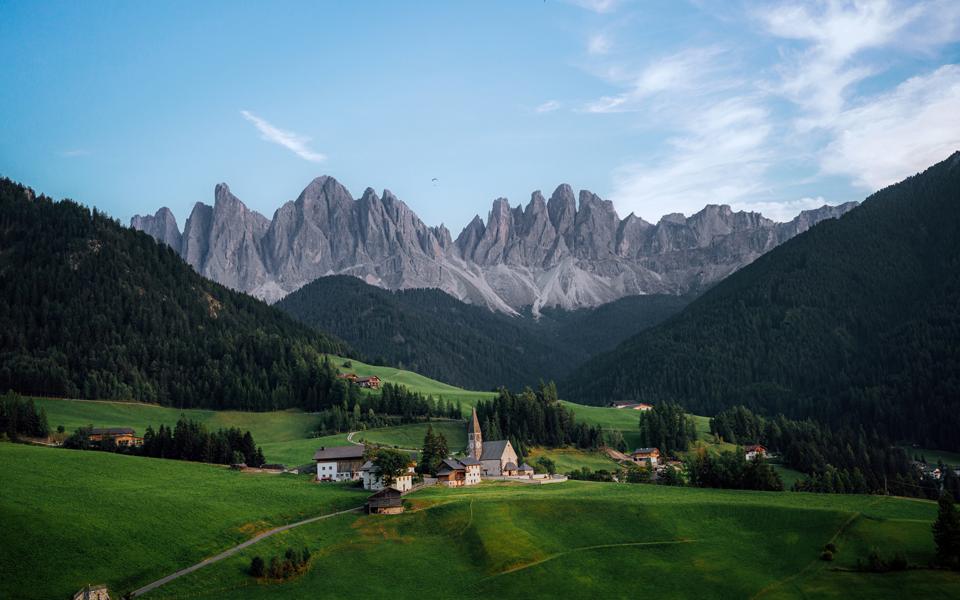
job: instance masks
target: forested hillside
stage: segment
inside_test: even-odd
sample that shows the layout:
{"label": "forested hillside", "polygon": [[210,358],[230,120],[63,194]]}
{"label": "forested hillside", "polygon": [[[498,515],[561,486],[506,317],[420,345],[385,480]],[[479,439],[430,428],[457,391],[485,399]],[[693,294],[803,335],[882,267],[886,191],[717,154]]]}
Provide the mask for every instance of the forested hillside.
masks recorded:
{"label": "forested hillside", "polygon": [[960,155],[956,154],[922,173],[872,195],[864,204],[839,219],[826,221],[767,254],[711,289],[676,317],[621,344],[616,350],[592,360],[567,380],[561,391],[571,400],[600,404],[620,399],[674,400],[698,414],[715,414],[725,408],[741,404],[769,416],[781,412],[794,417],[813,417],[837,427],[876,427],[879,434],[949,449],[960,446]]}
{"label": "forested hillside", "polygon": [[548,309],[536,321],[532,316],[514,317],[462,302],[437,289],[415,289],[395,292],[369,285],[352,276],[332,276],[318,279],[284,298],[275,305],[305,323],[338,336],[376,363],[394,365],[460,386],[475,389],[493,389],[502,385],[518,388],[561,377],[593,355],[613,347],[620,341],[674,314],[690,301],[687,297],[661,295],[628,297],[597,308],[572,311]]}
{"label": "forested hillside", "polygon": [[25,394],[141,400],[182,407],[269,409],[320,403],[335,383],[332,367],[322,365],[322,354],[347,351],[344,343],[317,333],[262,302],[202,278],[171,249],[143,233],[126,228],[106,216],[68,200],[55,202],[7,179],[1,179],[0,192],[0,390],[12,389]]}

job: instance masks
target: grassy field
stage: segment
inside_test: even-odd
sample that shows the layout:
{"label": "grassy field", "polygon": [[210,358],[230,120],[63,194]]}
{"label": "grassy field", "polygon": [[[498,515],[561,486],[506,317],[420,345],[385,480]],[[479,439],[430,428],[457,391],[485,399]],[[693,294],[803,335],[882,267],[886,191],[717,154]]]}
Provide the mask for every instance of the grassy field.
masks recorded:
{"label": "grassy field", "polygon": [[305,441],[317,418],[297,410],[255,413],[251,412],[168,408],[156,405],[133,402],[90,401],[78,400],[37,398],[34,403],[46,410],[51,429],[63,424],[68,433],[81,426],[111,427],[132,426],[141,436],[148,425],[158,430],[160,423],[172,427],[182,415],[205,424],[211,430],[233,427],[251,431],[256,442],[263,447],[267,461],[294,464],[312,458],[312,450],[308,453],[298,453],[300,442]]}
{"label": "grassy field", "polygon": [[591,470],[602,470],[613,471],[618,467],[618,463],[602,452],[590,452],[573,448],[552,449],[542,448],[533,448],[525,460],[537,469],[536,461],[541,457],[545,456],[553,460],[556,464],[558,473],[568,473],[586,467]]}
{"label": "grassy field", "polygon": [[[827,597],[898,598],[927,594],[955,598],[960,591],[960,573],[924,570],[882,575],[847,572],[876,545],[886,552],[902,551],[916,565],[925,565],[934,555],[929,526],[936,512],[933,503],[894,498],[747,492],[671,488],[658,486],[569,482],[557,485],[484,484],[476,488],[453,490],[429,488],[407,498],[413,510],[399,516],[367,516],[316,523],[284,534],[152,592],[147,598],[253,598],[373,597],[381,594],[399,598],[534,598],[538,597],[777,598]],[[245,574],[252,557],[280,555],[286,548],[308,546],[314,555],[310,571],[285,583],[259,583]],[[835,563],[818,560],[823,545],[832,540],[839,547]]]}
{"label": "grassy field", "polygon": [[465,449],[467,444],[466,431],[466,423],[461,421],[437,421],[429,423],[421,423],[402,425],[394,427],[367,430],[356,433],[353,439],[358,442],[362,441],[382,445],[410,449],[419,449],[423,446],[423,442],[428,426],[432,426],[435,434],[442,433],[446,438],[449,450],[454,453]]}
{"label": "grassy field", "polygon": [[[448,401],[453,400],[462,403],[465,416],[469,415],[470,409],[481,399],[488,399],[494,396],[494,392],[470,391],[437,381],[413,372],[395,368],[372,365],[361,362],[357,360],[338,357],[330,357],[342,372],[351,372],[361,376],[368,376],[375,375],[385,382],[404,385],[410,389],[437,398],[441,397]],[[350,368],[342,366],[348,360],[353,364]]]}
{"label": "grassy field", "polygon": [[0,443],[0,464],[2,468],[2,492],[0,496],[0,598],[67,598],[87,583],[108,583],[113,591],[129,591],[244,540],[269,527],[362,504],[367,495],[342,486],[312,484],[308,476],[244,474],[212,465]]}

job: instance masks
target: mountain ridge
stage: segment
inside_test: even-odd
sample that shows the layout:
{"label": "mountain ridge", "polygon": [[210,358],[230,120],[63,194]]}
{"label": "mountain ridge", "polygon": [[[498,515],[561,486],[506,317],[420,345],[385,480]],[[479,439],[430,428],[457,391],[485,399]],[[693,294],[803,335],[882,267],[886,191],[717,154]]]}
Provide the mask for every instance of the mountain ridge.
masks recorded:
{"label": "mountain ridge", "polygon": [[779,224],[757,213],[732,210],[728,205],[710,205],[688,217],[671,213],[652,225],[631,213],[621,220],[611,202],[583,189],[577,198],[570,184],[560,184],[548,199],[537,189],[526,206],[512,206],[506,198],[496,198],[485,221],[477,214],[454,240],[446,226],[428,227],[407,205],[386,188],[380,196],[370,187],[357,200],[334,177],[324,176],[313,179],[295,200],[281,204],[270,219],[250,209],[222,183],[216,186],[214,206],[197,202],[181,233],[171,212],[165,206],[152,215],[135,215],[130,225],[173,247],[198,273],[272,303],[319,277],[343,273],[387,289],[436,288],[466,302],[514,315],[531,306],[535,315],[548,306],[569,309],[597,306],[628,295],[698,293],[790,238],[825,219],[840,217],[857,204],[851,203],[804,211],[791,221]]}

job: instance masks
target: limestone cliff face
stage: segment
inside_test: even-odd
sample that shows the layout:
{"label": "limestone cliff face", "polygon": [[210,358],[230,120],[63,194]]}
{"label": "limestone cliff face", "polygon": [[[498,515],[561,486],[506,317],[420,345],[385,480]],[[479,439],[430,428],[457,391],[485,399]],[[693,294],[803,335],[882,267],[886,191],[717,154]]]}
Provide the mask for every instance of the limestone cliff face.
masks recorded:
{"label": "limestone cliff face", "polygon": [[135,216],[130,225],[177,249],[187,262],[205,276],[272,302],[322,275],[349,274],[388,289],[423,287],[439,288],[462,300],[511,313],[527,306],[577,308],[602,304],[627,295],[689,292],[722,279],[784,241],[825,219],[838,217],[854,207],[855,203],[806,211],[788,223],[776,223],[756,213],[735,212],[725,205],[710,205],[690,217],[669,214],[653,225],[631,214],[621,220],[611,203],[587,191],[580,191],[578,202],[570,185],[560,185],[547,200],[537,190],[525,208],[511,206],[505,198],[495,200],[485,222],[477,215],[454,241],[446,228],[426,226],[409,207],[386,189],[380,197],[369,187],[357,201],[336,179],[324,176],[313,180],[296,199],[281,206],[270,220],[246,207],[223,183],[216,187],[214,207],[197,203],[181,235],[171,212],[164,207],[153,216]]}

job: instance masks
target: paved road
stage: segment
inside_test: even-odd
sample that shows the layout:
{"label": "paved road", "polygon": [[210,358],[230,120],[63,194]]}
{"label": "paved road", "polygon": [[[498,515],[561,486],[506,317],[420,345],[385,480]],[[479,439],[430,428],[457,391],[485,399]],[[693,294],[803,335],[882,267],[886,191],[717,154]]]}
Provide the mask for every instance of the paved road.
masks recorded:
{"label": "paved road", "polygon": [[173,580],[231,556],[244,549],[262,540],[281,532],[297,527],[325,519],[361,510],[363,506],[357,507],[333,513],[314,517],[268,530],[236,546],[198,563],[155,581],[132,592],[131,596],[136,597],[147,593]]}

